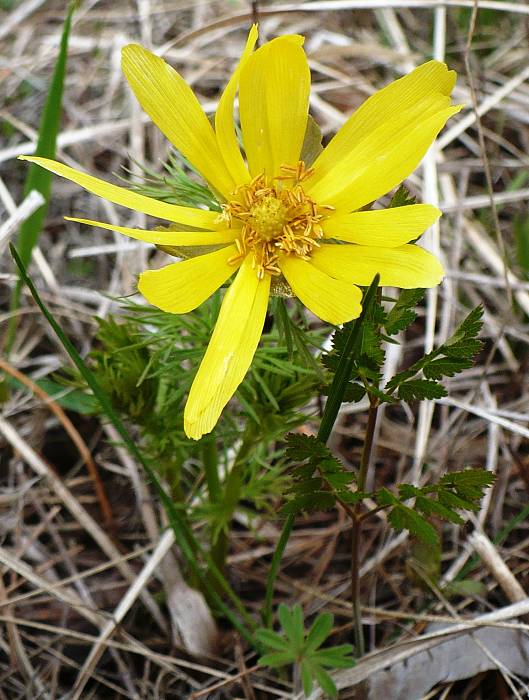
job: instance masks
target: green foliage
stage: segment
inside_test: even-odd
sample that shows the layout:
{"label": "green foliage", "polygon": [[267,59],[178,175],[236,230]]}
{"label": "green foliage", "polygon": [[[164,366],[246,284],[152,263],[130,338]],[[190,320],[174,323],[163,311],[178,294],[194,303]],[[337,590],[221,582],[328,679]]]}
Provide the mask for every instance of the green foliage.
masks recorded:
{"label": "green foliage", "polygon": [[[437,380],[452,375],[472,365],[472,357],[482,346],[475,338],[481,327],[481,308],[472,312],[455,333],[446,343],[415,363],[408,369],[398,373],[385,387],[381,388],[381,368],[385,358],[383,342],[396,342],[390,337],[409,327],[416,317],[416,307],[424,295],[424,290],[403,290],[391,308],[386,311],[379,300],[374,303],[360,331],[360,347],[355,355],[351,375],[346,389],[345,400],[353,402],[361,400],[366,392],[377,402],[393,402],[397,400],[431,399],[446,396],[446,391]],[[350,324],[345,324],[341,329],[337,329],[333,335],[331,350],[322,357],[323,364],[332,374],[336,371],[343,353]],[[425,378],[415,376],[422,371]]]}
{"label": "green foliage", "polygon": [[334,375],[328,389],[328,397],[318,432],[318,439],[326,443],[330,435],[347,391],[347,385],[354,376],[355,362],[361,337],[362,327],[365,321],[369,319],[377,296],[380,279],[378,272],[374,277],[369,287],[365,291],[362,301],[362,310],[360,316],[351,324],[346,324],[347,328],[345,340],[338,362],[334,370]]}
{"label": "green foliage", "polygon": [[[452,336],[442,345],[418,360],[406,369],[396,374],[385,386],[381,388],[381,368],[385,358],[383,342],[396,342],[390,337],[407,329],[416,318],[416,308],[425,293],[423,289],[401,290],[398,298],[389,309],[384,307],[380,298],[373,302],[361,326],[359,344],[352,361],[344,396],[344,400],[358,403],[366,394],[376,403],[401,400],[408,401],[440,398],[446,395],[446,390],[440,382],[443,378],[450,377],[472,366],[474,356],[482,349],[482,343],[477,338],[482,326],[483,309],[479,307],[471,311]],[[331,375],[335,374],[343,356],[351,324],[346,324],[335,332],[332,339],[331,350],[322,356],[322,363]],[[407,206],[415,203],[415,199],[411,197],[405,187],[401,186],[394,195],[390,207]]]}
{"label": "green foliage", "polygon": [[[183,415],[185,400],[208,341],[218,313],[220,292],[191,314],[175,315],[128,301],[123,306],[124,315],[118,319],[114,317],[101,321],[88,360],[90,368],[120,414],[136,427],[141,447],[170,486],[175,500],[186,499],[189,519],[205,522],[216,540],[220,532],[227,532],[235,508],[243,508],[251,519],[257,509],[271,508],[275,499],[284,494],[290,483],[283,450],[274,447],[275,441],[282,439],[286,430],[293,430],[307,419],[302,409],[319,386],[320,376],[295,343],[289,353],[276,327],[264,333],[253,363],[236,395],[238,400],[230,402],[216,428],[213,439],[226,446],[236,444],[243,434],[243,443],[251,445],[235,484],[216,502],[211,504],[203,480],[203,448],[210,435],[197,442],[188,440],[183,429]],[[296,333],[305,348],[322,343],[323,333],[307,332],[299,322]],[[220,472],[232,470],[233,454],[221,451],[218,456]],[[67,381],[78,390],[87,388],[79,374],[69,372]],[[288,326],[295,326],[285,308]]]}
{"label": "green foliage", "polygon": [[[98,401],[92,396],[80,389],[65,388],[65,386],[48,378],[43,378],[34,380],[36,385],[42,389],[56,402],[64,409],[82,414],[90,414],[97,413],[99,409]],[[5,384],[13,388],[27,391],[27,386],[13,377],[7,376]],[[0,382],[0,390],[4,384]],[[0,397],[0,404],[2,400]]]}
{"label": "green foliage", "polygon": [[[454,472],[444,475],[438,483],[420,488],[409,484],[399,484],[397,496],[386,488],[381,489],[373,495],[380,507],[389,508],[389,522],[397,530],[407,529],[413,535],[430,546],[439,547],[439,535],[428,519],[433,516],[441,520],[463,525],[463,520],[457,511],[462,510],[477,511],[485,489],[493,484],[495,477],[491,472],[477,469],[468,469],[460,472]],[[414,508],[407,506],[404,502],[415,498]]]}
{"label": "green foliage", "polygon": [[[374,302],[362,325],[360,332],[359,346],[356,351],[354,360],[356,368],[362,368],[367,375],[376,372],[384,360],[385,354],[382,347],[383,337],[378,331],[379,326],[385,322],[385,313],[380,303]],[[352,323],[348,323],[337,329],[332,336],[331,350],[322,357],[323,365],[333,372],[335,371],[345,350],[348,336]]]}
{"label": "green foliage", "polygon": [[461,357],[473,355],[480,351],[482,347],[482,343],[476,339],[482,327],[483,307],[480,305],[471,311],[449,339],[438,349],[438,354],[442,353],[448,356]]}
{"label": "green foliage", "polygon": [[289,434],[286,439],[287,449],[286,454],[287,464],[290,468],[293,484],[287,495],[289,499],[282,509],[282,514],[294,514],[319,510],[327,510],[333,508],[337,501],[350,505],[359,501],[364,494],[351,490],[351,486],[355,480],[354,472],[347,471],[340,461],[336,459],[325,445],[315,437],[301,434]]}
{"label": "green foliage", "polygon": [[286,348],[289,360],[293,359],[296,353],[304,366],[313,370],[319,377],[323,378],[322,370],[320,365],[316,360],[311,350],[319,349],[323,340],[323,335],[319,335],[313,332],[309,332],[303,321],[303,314],[301,311],[294,319],[288,311],[284,298],[277,296],[271,299],[272,312],[278,335],[278,339],[279,343],[284,344]]}
{"label": "green foliage", "polygon": [[309,696],[312,691],[314,680],[318,683],[325,694],[333,698],[337,697],[338,692],[335,683],[325,669],[330,668],[350,668],[356,664],[351,655],[354,648],[350,644],[321,648],[332,632],[334,618],[331,613],[321,613],[315,620],[310,629],[306,633],[302,608],[298,603],[290,609],[282,603],[278,609],[278,615],[283,633],[277,633],[269,629],[259,628],[254,635],[267,652],[259,659],[259,664],[273,668],[294,664],[298,665],[305,696]]}
{"label": "green foliage", "polygon": [[149,415],[155,410],[157,387],[156,379],[149,376],[150,355],[143,338],[136,325],[130,321],[118,323],[112,316],[106,320],[98,319],[99,329],[96,336],[101,348],[93,351],[90,356],[93,363],[92,369],[100,379],[100,383],[115,407],[135,420]]}

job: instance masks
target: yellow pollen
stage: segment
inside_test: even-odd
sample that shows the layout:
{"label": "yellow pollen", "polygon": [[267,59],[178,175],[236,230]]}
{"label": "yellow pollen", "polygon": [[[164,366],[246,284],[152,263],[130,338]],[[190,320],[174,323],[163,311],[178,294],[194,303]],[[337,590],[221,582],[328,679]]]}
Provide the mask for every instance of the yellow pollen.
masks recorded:
{"label": "yellow pollen", "polygon": [[281,273],[278,263],[279,255],[294,255],[304,260],[310,260],[313,250],[320,245],[319,241],[323,236],[322,222],[333,208],[327,205],[317,205],[305,192],[301,183],[311,175],[312,171],[306,168],[301,160],[296,166],[282,166],[280,176],[270,180],[263,174],[256,177],[248,184],[238,187],[233,194],[233,199],[223,206],[222,218],[229,226],[240,228],[240,235],[235,241],[237,252],[228,262],[234,265],[240,263],[249,253],[253,254],[253,266],[259,279],[263,278],[265,274],[277,276]]}

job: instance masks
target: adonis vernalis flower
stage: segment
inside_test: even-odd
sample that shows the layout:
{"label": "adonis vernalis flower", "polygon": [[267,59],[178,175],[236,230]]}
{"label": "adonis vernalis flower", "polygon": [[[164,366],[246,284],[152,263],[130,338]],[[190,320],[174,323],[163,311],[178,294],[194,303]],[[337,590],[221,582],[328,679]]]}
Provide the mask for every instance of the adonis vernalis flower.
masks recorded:
{"label": "adonis vernalis flower", "polygon": [[[449,101],[456,77],[442,62],[430,61],[371,96],[359,107],[310,166],[300,160],[308,117],[310,73],[301,35],[278,37],[254,51],[258,28],[251,29],[242,57],[221,96],[213,127],[185,80],[163,60],[137,44],[124,47],[122,62],[123,72],[142,107],[181,154],[201,174],[218,197],[222,213],[161,202],[95,178],[54,161],[36,157],[26,158],[110,201],[172,223],[171,230],[141,230],[81,219],[73,220],[120,232],[130,237],[155,244],[185,246],[217,246],[214,250],[140,275],[138,289],[150,303],[169,313],[186,313],[197,307],[235,274],[224,298],[213,334],[190,391],[183,418],[187,436],[196,439],[213,429],[222,411],[247,372],[262,333],[272,279],[283,277],[296,295],[315,315],[334,325],[356,318],[361,312],[361,286],[369,285],[377,272],[382,285],[409,288],[436,286],[444,275],[441,264],[432,254],[411,243],[441,215],[435,207],[425,204],[367,211],[365,207],[403,181],[416,167],[449,117],[460,110]],[[234,120],[234,100],[237,93],[244,155],[239,147]]]}

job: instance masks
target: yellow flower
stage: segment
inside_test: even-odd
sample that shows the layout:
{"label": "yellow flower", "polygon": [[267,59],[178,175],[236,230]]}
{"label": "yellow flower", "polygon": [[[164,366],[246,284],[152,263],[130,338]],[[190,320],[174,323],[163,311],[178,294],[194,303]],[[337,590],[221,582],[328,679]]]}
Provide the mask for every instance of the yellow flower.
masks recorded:
{"label": "yellow flower", "polygon": [[[80,219],[76,221],[116,231],[149,243],[182,246],[220,246],[213,251],[140,274],[138,289],[150,303],[169,313],[186,313],[197,307],[236,273],[224,297],[215,329],[190,391],[184,414],[185,433],[196,440],[213,429],[224,407],[245,376],[262,334],[272,278],[283,275],[297,297],[316,315],[334,325],[356,318],[361,310],[361,286],[370,284],[377,271],[383,285],[407,288],[436,286],[444,274],[438,259],[411,243],[439,217],[440,211],[426,203],[392,209],[359,210],[396,186],[413,171],[449,117],[461,109],[449,102],[456,75],[441,62],[429,61],[370,97],[357,109],[310,167],[299,160],[308,118],[310,74],[301,36],[282,36],[254,51],[258,28],[251,29],[242,57],[221,97],[213,127],[192,91],[179,74],[162,60],[137,44],[124,47],[122,63],[124,74],[143,108],[168,139],[204,178],[222,203],[223,214],[164,203],[105,182],[53,161],[35,157],[28,159],[110,201],[181,226],[185,230],[147,231]],[[234,122],[234,102],[237,90],[244,157],[239,147]]]}

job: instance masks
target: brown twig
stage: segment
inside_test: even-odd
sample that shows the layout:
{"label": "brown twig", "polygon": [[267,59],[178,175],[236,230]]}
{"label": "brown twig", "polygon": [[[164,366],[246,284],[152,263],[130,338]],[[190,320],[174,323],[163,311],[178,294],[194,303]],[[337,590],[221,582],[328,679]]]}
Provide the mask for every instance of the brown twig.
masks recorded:
{"label": "brown twig", "polygon": [[[476,27],[478,11],[478,0],[474,0],[471,15],[464,53],[464,60],[468,81],[472,105],[474,111],[479,144],[483,162],[483,166],[490,203],[493,222],[497,245],[504,264],[503,271],[505,286],[509,302],[509,306],[512,314],[513,304],[513,295],[508,273],[507,255],[501,231],[497,206],[494,198],[493,181],[489,158],[487,153],[484,133],[478,109],[477,97],[475,87],[474,77],[471,69],[470,58],[472,43]],[[503,322],[507,324],[507,318]]]}
{"label": "brown twig", "polygon": [[189,700],[196,700],[209,694],[214,691],[224,688],[236,682],[240,681],[242,677],[256,671],[260,667],[256,665],[249,668],[245,668],[244,670],[229,678],[221,681],[216,684],[195,692],[190,696]]}

